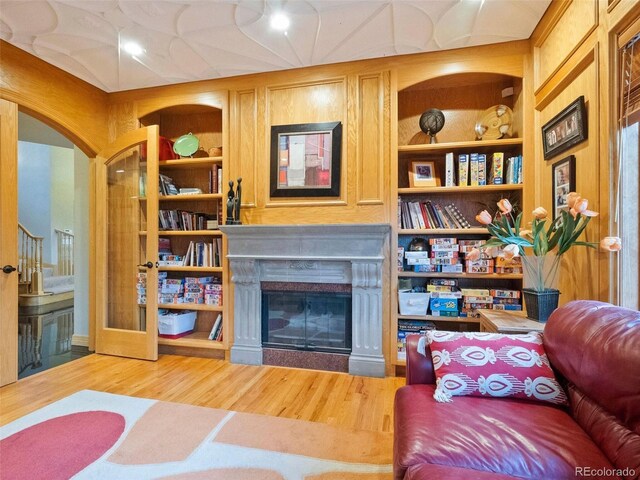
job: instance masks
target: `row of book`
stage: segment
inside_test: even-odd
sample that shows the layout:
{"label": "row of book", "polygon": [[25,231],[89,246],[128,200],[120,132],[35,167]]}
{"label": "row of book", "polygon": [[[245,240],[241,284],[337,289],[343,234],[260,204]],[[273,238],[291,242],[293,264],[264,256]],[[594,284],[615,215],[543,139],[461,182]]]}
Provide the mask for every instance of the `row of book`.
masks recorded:
{"label": "row of book", "polygon": [[216,164],[212,166],[212,168],[209,172],[209,193],[218,193],[218,194],[222,193],[222,167]]}
{"label": "row of book", "polygon": [[[158,287],[157,285],[158,304],[164,305],[177,304],[203,304],[215,306],[222,306],[222,286],[219,279],[215,277],[202,277],[168,278],[168,272],[158,272]],[[147,276],[146,272],[138,272],[136,280],[137,302],[140,305],[146,305],[147,301]]]}
{"label": "row of book", "polygon": [[505,158],[503,152],[492,153],[489,164],[486,154],[475,153],[467,154],[459,154],[456,167],[453,151],[445,154],[445,186],[449,187],[458,186],[482,186],[490,184],[496,185],[507,184],[522,184],[522,155]]}
{"label": "row of book", "polygon": [[170,240],[169,238],[160,237],[159,240],[158,250],[159,266],[182,266],[205,267],[221,267],[222,238],[217,238],[210,242],[197,242],[191,241],[184,256],[173,253]]}
{"label": "row of book", "polygon": [[442,205],[428,201],[423,202],[413,201],[403,201],[400,197],[398,200],[398,225],[400,229],[466,229],[471,228],[470,223],[454,204]]}
{"label": "row of book", "polygon": [[159,223],[159,229],[169,231],[184,231],[207,230],[213,230],[218,229],[218,217],[214,214],[181,210],[167,210],[161,209],[158,211]]}
{"label": "row of book", "polygon": [[478,317],[478,309],[489,309],[519,311],[523,309],[520,300],[521,294],[520,290],[505,289],[459,288],[456,279],[433,279],[427,287],[431,297],[430,305],[431,315],[445,317]]}
{"label": "row of book", "polygon": [[[201,188],[189,187],[182,188],[178,187],[172,178],[164,174],[159,174],[159,194],[164,196],[181,195],[187,195],[200,194],[204,193]],[[208,185],[208,193],[222,193],[222,167],[214,164],[209,172]]]}
{"label": "row of book", "polygon": [[522,268],[521,257],[516,257],[508,260],[501,249],[496,247],[486,251],[481,250],[480,259],[468,260],[465,256],[475,248],[481,249],[487,240],[460,240],[454,237],[446,238],[429,238],[429,249],[420,251],[405,251],[403,246],[398,246],[398,271],[457,273],[490,274],[496,273],[503,274],[522,274]]}

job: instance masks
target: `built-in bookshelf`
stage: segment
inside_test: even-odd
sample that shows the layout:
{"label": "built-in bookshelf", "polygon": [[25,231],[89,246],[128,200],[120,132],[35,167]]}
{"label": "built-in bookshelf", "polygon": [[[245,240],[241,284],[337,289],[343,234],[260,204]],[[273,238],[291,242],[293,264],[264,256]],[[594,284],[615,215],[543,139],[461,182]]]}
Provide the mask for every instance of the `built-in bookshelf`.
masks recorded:
{"label": "built-in bookshelf", "polygon": [[[517,299],[502,298],[498,295],[518,295],[524,278],[520,266],[485,256],[475,261],[469,261],[466,256],[470,250],[489,238],[488,230],[474,219],[479,212],[486,209],[493,214],[497,209],[496,203],[502,198],[508,198],[516,209],[521,209],[525,186],[523,182],[523,149],[522,79],[508,75],[464,73],[420,82],[398,92],[397,179],[394,183],[392,204],[397,210],[392,248],[399,253],[392,277],[392,331],[391,348],[395,365],[402,366],[405,362],[401,347],[405,334],[433,329],[464,331],[478,331],[480,322],[474,310],[483,304],[492,309],[493,301],[490,292],[496,293],[496,308],[507,309],[518,308]],[[476,139],[476,123],[486,110],[497,104],[504,104],[512,110],[513,116],[509,131],[503,138]],[[420,131],[419,116],[430,108],[438,108],[445,113],[445,126],[436,136],[437,143],[430,143],[430,137]],[[414,289],[402,292],[419,294],[421,289],[432,296],[425,307],[419,299],[411,303],[398,294],[399,287]],[[419,164],[428,165],[432,177],[429,185],[416,185],[416,168]],[[412,254],[409,260],[405,255],[414,239],[424,247],[424,254]],[[421,313],[401,311],[400,306],[406,302],[424,309]],[[448,245],[448,250],[441,252],[434,250],[434,244]],[[442,305],[445,300],[453,307],[449,311]],[[503,98],[503,92],[512,93]]]}
{"label": "built-in bookshelf", "polygon": [[[176,338],[158,337],[158,345],[165,348],[172,347],[167,352],[185,352],[185,348],[197,355],[199,350],[228,350],[227,325],[228,309],[226,293],[228,288],[228,263],[226,259],[226,239],[217,227],[225,222],[225,214],[223,189],[227,176],[223,108],[200,105],[180,105],[159,109],[140,118],[141,125],[158,125],[162,143],[175,142],[182,136],[191,133],[198,139],[200,148],[191,157],[171,158],[160,158],[158,164],[158,178],[146,180],[158,182],[158,242],[158,285],[147,285],[147,294],[158,295],[158,311],[179,314],[194,312],[196,317],[192,333]],[[148,229],[139,231],[140,238],[148,237]],[[148,201],[141,191],[141,202]]]}

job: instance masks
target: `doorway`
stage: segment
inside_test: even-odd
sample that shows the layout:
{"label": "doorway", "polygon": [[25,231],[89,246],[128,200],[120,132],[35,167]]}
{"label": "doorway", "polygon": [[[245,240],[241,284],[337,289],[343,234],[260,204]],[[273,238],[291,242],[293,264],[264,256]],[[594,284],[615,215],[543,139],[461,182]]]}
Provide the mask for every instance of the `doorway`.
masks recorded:
{"label": "doorway", "polygon": [[89,311],[89,161],[86,155],[70,141],[53,129],[21,111],[18,116],[18,272],[19,279],[18,324],[18,375],[19,379],[75,359],[88,353]]}

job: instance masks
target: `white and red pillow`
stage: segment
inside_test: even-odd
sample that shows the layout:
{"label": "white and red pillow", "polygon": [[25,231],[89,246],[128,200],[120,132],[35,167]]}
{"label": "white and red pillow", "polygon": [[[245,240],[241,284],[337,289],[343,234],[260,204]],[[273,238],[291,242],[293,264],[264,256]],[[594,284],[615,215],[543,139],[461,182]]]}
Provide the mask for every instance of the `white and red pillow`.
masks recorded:
{"label": "white and red pillow", "polygon": [[426,340],[430,346],[437,382],[437,386],[434,398],[440,402],[450,402],[452,396],[508,397],[553,403],[563,405],[567,404],[567,397],[552,370],[543,347],[541,333],[534,333],[511,335],[482,332],[465,332],[431,331],[427,333]]}

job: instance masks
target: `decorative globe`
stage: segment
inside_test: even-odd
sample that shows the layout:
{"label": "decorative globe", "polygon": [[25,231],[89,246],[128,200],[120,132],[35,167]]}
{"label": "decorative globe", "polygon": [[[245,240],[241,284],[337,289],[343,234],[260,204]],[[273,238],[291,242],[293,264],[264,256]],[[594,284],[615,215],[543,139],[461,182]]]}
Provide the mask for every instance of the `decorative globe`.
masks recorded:
{"label": "decorative globe", "polygon": [[429,109],[422,114],[419,121],[419,125],[422,131],[427,134],[433,137],[436,134],[443,128],[445,122],[445,118],[443,112],[437,109]]}

